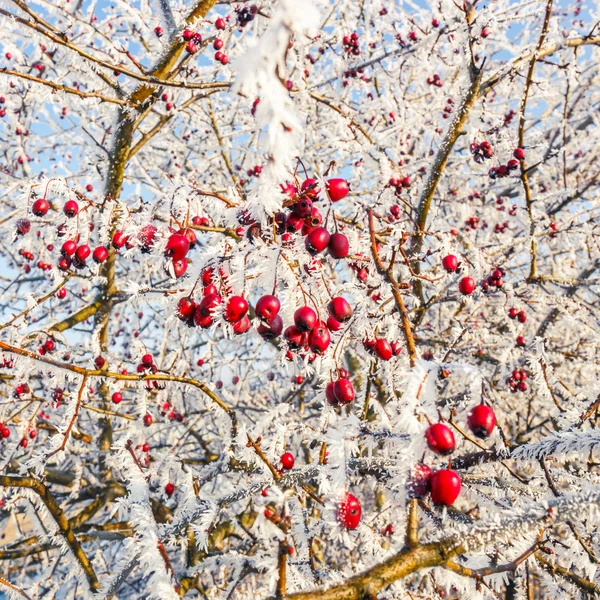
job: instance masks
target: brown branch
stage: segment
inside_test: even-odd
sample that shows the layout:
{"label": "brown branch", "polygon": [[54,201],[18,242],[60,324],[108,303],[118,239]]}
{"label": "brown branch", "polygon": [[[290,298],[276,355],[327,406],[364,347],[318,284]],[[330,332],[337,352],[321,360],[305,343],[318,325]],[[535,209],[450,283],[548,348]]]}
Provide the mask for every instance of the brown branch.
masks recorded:
{"label": "brown branch", "polygon": [[416,347],[407,310],[404,304],[398,283],[395,278],[393,272],[393,262],[387,269],[383,264],[379,256],[374,225],[374,214],[372,209],[368,209],[368,215],[371,245],[371,249],[378,272],[390,283],[397,308],[400,313],[402,321],[402,325],[409,355],[411,368],[415,366],[417,358],[417,354]]}
{"label": "brown branch", "polygon": [[419,542],[418,537],[419,518],[418,509],[418,501],[416,498],[412,498],[409,502],[408,511],[408,520],[406,538],[406,545],[411,548],[416,548]]}
{"label": "brown branch", "polygon": [[[525,143],[524,137],[525,129],[525,115],[528,97],[532,82],[535,66],[538,59],[538,54],[543,46],[548,31],[552,10],[553,0],[548,0],[546,7],[545,16],[540,36],[536,50],[531,57],[527,74],[524,92],[521,100],[519,112],[519,121],[518,140],[520,148],[525,148]],[[524,189],[526,204],[530,226],[530,269],[529,278],[533,278],[536,276],[537,262],[537,243],[535,237],[535,221],[533,213],[533,203],[532,194],[525,160],[523,157],[520,161],[521,180]]]}
{"label": "brown branch", "polygon": [[8,588],[14,592],[19,594],[21,596],[27,600],[32,600],[30,596],[27,594],[20,588],[11,583],[6,579],[4,577],[0,577],[0,584]]}
{"label": "brown branch", "polygon": [[36,492],[49,511],[52,515],[61,533],[65,538],[67,543],[84,571],[89,583],[91,589],[94,591],[98,590],[100,586],[92,565],[87,556],[82,549],[79,541],[73,532],[68,520],[60,507],[46,486],[41,482],[31,477],[0,476],[0,486],[7,487],[27,488]]}
{"label": "brown branch", "polygon": [[0,73],[16,77],[44,85],[51,88],[56,91],[60,91],[69,94],[76,95],[82,98],[96,98],[101,100],[104,102],[112,103],[124,106],[134,106],[133,104],[126,100],[110,97],[95,91],[86,92],[57,83],[50,80],[40,78],[30,74],[19,72],[2,67],[0,69]]}
{"label": "brown branch", "polygon": [[600,595],[600,587],[594,583],[551,561],[544,555],[540,552],[535,552],[535,559],[549,572],[554,575],[558,574],[571,582],[581,589],[596,596]]}
{"label": "brown branch", "polygon": [[4,351],[22,356],[85,376],[90,377],[102,377],[110,379],[126,381],[169,381],[187,384],[199,389],[224,411],[230,418],[232,425],[232,436],[234,439],[237,432],[237,417],[235,411],[221,398],[215,393],[204,383],[193,379],[180,376],[162,374],[162,373],[139,375],[118,373],[96,369],[88,369],[49,358],[24,349],[12,346],[4,342],[0,341],[0,349]]}

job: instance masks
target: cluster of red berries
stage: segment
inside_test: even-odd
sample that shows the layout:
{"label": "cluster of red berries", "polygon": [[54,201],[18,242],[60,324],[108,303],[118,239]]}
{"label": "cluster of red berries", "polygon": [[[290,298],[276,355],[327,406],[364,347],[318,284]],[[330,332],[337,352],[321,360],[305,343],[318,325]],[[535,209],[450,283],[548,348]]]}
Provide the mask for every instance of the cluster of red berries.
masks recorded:
{"label": "cluster of red berries", "polygon": [[[34,440],[37,436],[37,431],[34,429],[28,429],[28,431],[24,437],[20,440],[19,445],[20,447],[24,448],[24,449],[28,447],[29,443],[29,439]],[[7,437],[9,436],[4,436],[3,427],[0,431],[2,431],[2,437]],[[10,435],[10,431],[9,429],[9,433]]]}
{"label": "cluster of red berries", "polygon": [[491,179],[502,178],[508,176],[512,172],[519,168],[519,161],[523,160],[525,156],[525,151],[521,148],[516,148],[513,153],[514,158],[509,160],[505,165],[501,165],[497,167],[494,167],[489,170],[488,174]]}
{"label": "cluster of red berries", "polygon": [[454,101],[452,98],[448,98],[444,107],[442,116],[445,119],[449,118],[450,115],[453,111]]}
{"label": "cluster of red berries", "polygon": [[302,306],[295,311],[294,316],[294,324],[286,328],[283,335],[291,350],[308,349],[316,354],[322,354],[326,351],[330,344],[331,340],[330,332],[326,323],[319,319],[316,312],[310,306]]}
{"label": "cluster of red berries", "polygon": [[472,216],[465,220],[465,229],[466,231],[470,231],[472,229],[478,229],[479,219],[477,216]]}
{"label": "cluster of red berries", "polygon": [[488,278],[483,280],[480,284],[484,292],[489,292],[491,289],[496,288],[498,289],[503,287],[504,283],[504,272],[502,268],[494,269]]}
{"label": "cluster of red berries", "polygon": [[[202,276],[203,288],[203,297],[198,303],[190,297],[184,297],[178,302],[177,317],[191,326],[196,326],[207,329],[213,325],[216,311],[223,302],[223,297],[219,294],[216,286],[213,282],[214,269],[210,268],[205,269]],[[232,325],[235,334],[243,334],[250,329],[251,324],[247,314],[249,307],[247,300],[241,295],[230,295],[224,308],[223,313],[224,319]],[[227,293],[232,292],[231,288],[227,288]]]}
{"label": "cluster of red berries", "polygon": [[396,204],[391,206],[389,212],[388,217],[389,222],[393,222],[400,219],[401,217],[401,209],[399,205]]}
{"label": "cluster of red berries", "polygon": [[[343,233],[336,232],[332,234],[322,225],[323,219],[319,210],[314,204],[319,198],[320,190],[315,179],[308,178],[301,184],[300,189],[289,183],[281,186],[282,192],[288,196],[293,203],[289,215],[282,212],[275,214],[275,224],[284,244],[292,241],[291,234],[298,231],[305,237],[305,246],[309,253],[314,256],[327,249],[330,255],[336,259],[345,258],[349,252],[349,245],[347,237]],[[326,189],[327,195],[331,202],[338,202],[347,196],[350,190],[347,180],[340,178],[333,178],[326,181]]]}
{"label": "cluster of red berries", "polygon": [[190,54],[195,54],[198,49],[198,45],[202,43],[202,35],[189,29],[183,29],[182,36],[183,40],[187,42],[185,47],[187,52]]}
{"label": "cluster of red berries", "polygon": [[386,361],[390,360],[393,356],[398,356],[401,352],[402,349],[400,343],[396,341],[390,343],[389,341],[384,338],[376,338],[372,339],[368,338],[363,341],[364,348],[369,352],[374,354],[382,360]]}
{"label": "cluster of red berries", "polygon": [[242,28],[255,19],[255,17],[258,12],[258,6],[254,5],[238,7],[235,8],[238,26]]}
{"label": "cluster of red berries", "polygon": [[359,56],[361,52],[359,44],[359,35],[355,32],[353,32],[349,35],[344,35],[342,41],[343,47],[346,53],[355,56]]}
{"label": "cluster of red berries", "polygon": [[0,423],[0,440],[6,439],[10,436],[11,432],[10,428],[6,425],[2,423]]}
{"label": "cluster of red berries", "polygon": [[475,162],[480,163],[487,159],[491,159],[494,154],[492,147],[489,141],[484,141],[480,143],[475,142],[471,143],[470,147],[470,151],[474,158]]}
{"label": "cluster of red berries", "polygon": [[395,195],[400,196],[403,190],[411,187],[412,183],[410,176],[406,176],[401,178],[390,178],[388,182],[388,187],[391,187],[395,189]]}
{"label": "cluster of red berries", "polygon": [[45,354],[53,352],[55,348],[55,344],[54,340],[50,339],[48,339],[39,349],[38,351],[40,355],[45,355]]}
{"label": "cluster of red berries", "polygon": [[[459,495],[461,488],[461,479],[457,473],[449,469],[442,469],[434,472],[426,465],[418,465],[415,475],[413,473],[412,490],[413,494],[423,496],[429,491],[432,500],[435,504],[452,505]],[[424,434],[429,448],[438,455],[445,456],[450,454],[455,450],[456,444],[454,434],[448,426],[441,422],[430,425]],[[496,417],[492,408],[484,404],[479,404],[472,409],[468,415],[467,422],[469,428],[475,436],[484,439],[488,438],[492,433],[496,425]]]}
{"label": "cluster of red berries", "polygon": [[61,257],[58,262],[58,268],[62,270],[67,270],[72,266],[78,269],[83,269],[86,265],[87,258],[92,254],[93,260],[99,264],[105,261],[108,256],[108,251],[104,246],[99,246],[92,252],[88,244],[79,244],[74,240],[68,240],[61,245]]}
{"label": "cluster of red berries", "polygon": [[335,381],[331,381],[326,388],[326,399],[331,406],[344,406],[352,402],[355,398],[355,390],[352,383],[348,378],[350,374],[344,369],[340,369],[339,378]]}
{"label": "cluster of red berries", "polygon": [[443,82],[439,75],[434,73],[433,77],[428,77],[426,81],[429,85],[433,85],[437,87],[442,87],[443,83]]}
{"label": "cluster of red berries", "polygon": [[526,392],[528,388],[526,381],[528,377],[528,375],[526,371],[522,369],[515,369],[508,378],[507,382],[512,393],[521,392]]}
{"label": "cluster of red berries", "polygon": [[510,319],[516,319],[521,323],[525,323],[527,319],[526,313],[523,310],[519,311],[516,308],[512,307],[508,310],[508,315]]}

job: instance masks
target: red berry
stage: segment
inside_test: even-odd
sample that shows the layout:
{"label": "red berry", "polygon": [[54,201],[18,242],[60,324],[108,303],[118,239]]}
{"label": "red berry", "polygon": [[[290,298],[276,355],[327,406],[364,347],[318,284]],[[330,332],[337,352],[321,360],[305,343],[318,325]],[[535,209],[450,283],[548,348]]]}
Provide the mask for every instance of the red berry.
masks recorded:
{"label": "red berry", "polygon": [[141,364],[145,366],[146,367],[151,367],[154,363],[152,354],[148,353],[142,356],[141,360]]}
{"label": "red berry", "polygon": [[509,318],[514,319],[517,317],[518,312],[516,308],[510,308],[508,312],[508,314]]}
{"label": "red berry", "polygon": [[248,303],[242,296],[232,296],[228,301],[224,313],[225,320],[231,323],[237,323],[245,316],[248,310]]}
{"label": "red berry", "polygon": [[164,489],[165,489],[166,494],[170,496],[174,493],[175,489],[175,485],[172,483],[170,482],[166,484]]}
{"label": "red berry", "polygon": [[328,249],[329,253],[332,258],[339,259],[344,258],[348,256],[349,250],[349,243],[347,237],[343,234],[338,232],[331,235],[328,244]]}
{"label": "red berry", "polygon": [[283,321],[279,315],[275,315],[268,323],[262,323],[258,326],[257,331],[263,338],[268,340],[276,338],[280,336],[282,332],[283,328]]}
{"label": "red berry", "polygon": [[123,396],[122,393],[118,392],[114,392],[111,398],[113,403],[118,404],[123,400]]}
{"label": "red berry", "polygon": [[378,338],[375,343],[374,350],[376,355],[382,360],[386,361],[390,360],[393,355],[393,351],[391,345],[387,340],[382,338]]}
{"label": "red berry", "polygon": [[520,323],[525,323],[527,319],[526,313],[523,311],[519,311],[516,315],[516,317]]}
{"label": "red berry", "polygon": [[454,471],[446,469],[442,469],[433,473],[430,480],[431,494],[431,499],[435,504],[448,505],[452,505],[459,496],[461,489],[461,480],[459,475]]}
{"label": "red berry", "polygon": [[474,292],[475,286],[475,281],[470,277],[463,277],[459,283],[459,291],[464,295],[469,295]]}
{"label": "red berry", "polygon": [[303,331],[294,325],[293,325],[286,328],[284,332],[284,337],[288,343],[292,348],[300,348],[306,346],[308,343],[308,333]]}
{"label": "red berry", "polygon": [[349,186],[346,180],[341,178],[335,178],[327,180],[326,185],[326,189],[329,197],[332,202],[337,202],[343,199],[349,194],[350,190]]}
{"label": "red berry", "polygon": [[282,467],[286,470],[290,470],[294,467],[295,461],[294,455],[290,452],[286,452],[280,457],[280,461],[282,465]]}
{"label": "red berry", "polygon": [[128,239],[126,235],[121,231],[116,231],[113,236],[112,240],[112,244],[115,249],[119,249],[125,245],[127,243]]}
{"label": "red berry", "polygon": [[280,301],[275,295],[265,295],[258,300],[255,307],[255,313],[258,318],[268,323],[270,323],[279,312],[280,308]]}
{"label": "red berry", "polygon": [[342,526],[349,530],[353,530],[357,528],[360,522],[361,516],[361,505],[359,500],[353,495],[348,492],[346,492],[344,497],[338,506],[337,513],[337,518]]}
{"label": "red berry", "polygon": [[153,422],[153,418],[151,414],[147,413],[146,413],[143,418],[143,422],[146,427],[149,427]]}
{"label": "red berry", "polygon": [[329,316],[326,323],[328,329],[333,332],[338,331],[342,328],[342,323],[338,322],[336,319],[331,316]]}
{"label": "red berry", "polygon": [[436,453],[442,455],[446,455],[452,453],[456,446],[454,434],[448,426],[442,423],[437,423],[429,426],[425,433],[426,440],[429,448]]}
{"label": "red berry", "polygon": [[219,18],[216,19],[215,24],[216,29],[220,30],[224,30],[226,28],[226,24],[224,19],[219,17]]}
{"label": "red berry", "polygon": [[319,321],[310,332],[308,341],[312,351],[318,354],[322,354],[326,351],[330,344],[331,339],[329,330],[324,322]]}
{"label": "red berry", "polygon": [[32,206],[32,210],[33,214],[39,217],[45,216],[49,209],[49,205],[48,201],[44,198],[39,198],[34,202]]}
{"label": "red berry", "polygon": [[106,364],[106,360],[105,358],[101,356],[97,356],[94,360],[95,365],[98,369],[102,369],[105,365]]}
{"label": "red berry", "polygon": [[451,254],[446,256],[442,259],[442,265],[444,269],[448,272],[453,272],[457,270],[458,266],[458,258],[454,255]]}
{"label": "red berry", "polygon": [[172,261],[173,271],[176,278],[179,278],[183,276],[187,270],[188,262],[186,258],[179,259],[173,259]]}
{"label": "red berry", "polygon": [[199,305],[200,310],[204,316],[211,316],[214,311],[218,305],[222,304],[222,298],[218,294],[212,293],[205,296],[202,300]]}
{"label": "red berry", "polygon": [[347,379],[338,379],[333,385],[333,394],[336,401],[341,404],[347,404],[353,401],[355,397],[355,391],[352,383]]}
{"label": "red berry", "polygon": [[189,228],[183,228],[185,229],[181,229],[176,233],[179,235],[183,235],[188,238],[189,244],[189,248],[192,249],[194,248],[197,242],[197,237],[193,229]]}
{"label": "red berry", "polygon": [[242,319],[237,322],[233,324],[233,330],[235,334],[239,335],[245,333],[250,329],[251,325],[250,320],[246,314]]}
{"label": "red berry", "polygon": [[90,248],[87,244],[83,244],[78,247],[75,253],[76,258],[83,262],[89,257],[91,253],[91,249]]}
{"label": "red berry", "polygon": [[296,310],[294,314],[294,321],[296,326],[301,332],[304,331],[304,332],[312,330],[315,326],[317,322],[317,316],[314,310],[307,306],[303,306]]}
{"label": "red berry", "polygon": [[77,245],[75,241],[71,240],[66,240],[68,241],[64,242],[61,248],[61,254],[64,256],[73,256],[75,253],[77,249]]}
{"label": "red berry", "polygon": [[106,260],[108,256],[108,252],[106,248],[102,246],[98,246],[100,247],[95,248],[92,257],[93,255],[93,260],[97,263],[102,263]]}
{"label": "red berry", "polygon": [[305,246],[310,254],[315,255],[323,251],[328,246],[331,236],[325,227],[317,227],[308,234],[305,240]]}
{"label": "red berry", "polygon": [[193,315],[196,305],[192,299],[188,297],[184,297],[179,300],[177,307],[177,315],[179,319],[184,320],[190,319]]}
{"label": "red berry", "polygon": [[525,336],[519,335],[516,339],[516,345],[520,347],[522,347],[526,346],[526,341],[524,337]]}
{"label": "red berry", "polygon": [[187,236],[178,233],[170,236],[165,249],[165,255],[175,260],[181,260],[186,256],[190,248],[190,242]]}
{"label": "red berry", "polygon": [[474,435],[480,438],[486,438],[490,436],[496,424],[496,417],[494,411],[488,406],[484,404],[479,404],[472,409],[468,416],[467,423]]}
{"label": "red berry", "polygon": [[353,313],[352,308],[345,298],[339,296],[334,298],[328,303],[327,308],[329,313],[337,322],[343,323],[347,321],[351,318]]}
{"label": "red berry", "polygon": [[513,155],[517,160],[524,160],[525,156],[525,152],[523,148],[518,147],[514,150]]}
{"label": "red berry", "polygon": [[79,211],[79,207],[76,201],[72,200],[68,200],[65,204],[63,208],[63,212],[67,217],[71,218],[77,215]]}
{"label": "red berry", "polygon": [[222,40],[218,38],[213,42],[213,48],[216,50],[220,50],[223,48],[224,44],[223,40]]}

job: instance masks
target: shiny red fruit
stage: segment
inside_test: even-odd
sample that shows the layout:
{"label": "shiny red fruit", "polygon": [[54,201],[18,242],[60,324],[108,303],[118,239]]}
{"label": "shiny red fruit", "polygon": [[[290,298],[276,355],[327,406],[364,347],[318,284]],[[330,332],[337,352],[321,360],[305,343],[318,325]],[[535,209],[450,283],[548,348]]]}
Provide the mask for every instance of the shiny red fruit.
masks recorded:
{"label": "shiny red fruit", "polygon": [[431,499],[433,503],[449,506],[453,504],[459,496],[461,489],[461,479],[457,472],[447,469],[443,469],[433,473],[430,482],[430,489]]}
{"label": "shiny red fruit", "polygon": [[360,522],[361,516],[361,505],[359,500],[355,496],[348,492],[347,491],[344,497],[338,506],[337,513],[337,518],[342,526],[349,530],[353,530],[357,528]]}
{"label": "shiny red fruit", "polygon": [[32,204],[32,210],[33,214],[39,217],[42,217],[46,215],[48,211],[50,206],[48,202],[45,198],[39,198]]}
{"label": "shiny red fruit", "polygon": [[93,260],[97,263],[103,263],[108,257],[108,252],[106,248],[102,246],[98,246],[100,247],[95,248],[92,257],[93,255]]}
{"label": "shiny red fruit", "polygon": [[353,401],[355,397],[355,391],[352,383],[347,379],[339,379],[334,382],[333,389],[333,393],[335,398],[338,403],[343,404],[347,404]]}
{"label": "shiny red fruit", "polygon": [[172,261],[173,269],[176,278],[179,278],[183,276],[187,270],[188,262],[186,258],[182,258],[180,259]]}
{"label": "shiny red fruit", "polygon": [[280,457],[280,461],[282,465],[283,468],[287,470],[291,470],[294,466],[295,462],[295,459],[292,453],[288,452],[286,452]]}
{"label": "shiny red fruit", "polygon": [[347,238],[344,234],[340,233],[335,233],[330,236],[328,246],[329,255],[333,257],[331,258],[340,259],[347,257],[349,253],[349,243]]}
{"label": "shiny red fruit", "polygon": [[335,396],[334,389],[335,382],[331,382],[326,386],[325,395],[326,393],[326,398],[329,404],[333,406],[336,406],[338,402]]}
{"label": "shiny red fruit", "polygon": [[305,239],[305,247],[310,254],[315,255],[326,249],[330,241],[330,235],[326,228],[322,227],[317,227],[308,234]]}
{"label": "shiny red fruit", "polygon": [[470,429],[474,434],[476,436],[480,438],[486,438],[490,436],[493,431],[496,424],[496,417],[492,408],[484,404],[479,404],[472,409],[468,416],[467,422]]}
{"label": "shiny red fruit", "polygon": [[231,323],[237,323],[247,314],[249,306],[247,301],[241,296],[232,296],[228,301],[224,313],[225,320]]}
{"label": "shiny red fruit", "polygon": [[333,332],[338,331],[343,327],[342,323],[338,322],[336,319],[331,316],[329,316],[326,323],[329,330]]}
{"label": "shiny red fruit", "polygon": [[442,455],[446,455],[451,453],[454,451],[456,444],[454,435],[451,429],[446,425],[442,423],[437,423],[432,425],[426,430],[425,435],[429,448],[436,453]]}
{"label": "shiny red fruit", "polygon": [[71,218],[77,215],[79,211],[79,207],[76,201],[72,200],[68,200],[65,204],[63,208],[63,212],[67,217]]}
{"label": "shiny red fruit", "polygon": [[312,351],[318,354],[323,354],[330,345],[331,339],[330,333],[325,323],[320,320],[310,332],[308,340],[309,345]]}
{"label": "shiny red fruit", "polygon": [[199,305],[199,307],[202,313],[207,316],[212,315],[217,306],[219,306],[222,302],[222,298],[217,294],[207,294],[202,300]]}
{"label": "shiny red fruit", "polygon": [[127,237],[124,233],[120,231],[116,231],[113,236],[112,240],[112,244],[115,249],[119,249],[123,247],[127,242]]}
{"label": "shiny red fruit", "polygon": [[288,343],[292,348],[300,348],[306,346],[308,343],[308,333],[304,332],[294,325],[287,327],[284,333],[284,337]]}
{"label": "shiny red fruit", "polygon": [[245,333],[249,330],[251,326],[251,321],[246,314],[242,319],[237,322],[233,324],[233,330],[236,335],[239,335]]}
{"label": "shiny red fruit", "polygon": [[175,491],[175,485],[172,483],[170,482],[165,485],[165,491],[167,495],[171,496]]}
{"label": "shiny red fruit", "polygon": [[190,248],[190,244],[189,239],[184,235],[174,234],[169,237],[165,250],[165,255],[173,259],[174,261],[184,259]]}
{"label": "shiny red fruit", "polygon": [[179,300],[177,307],[177,317],[182,320],[186,320],[192,317],[194,313],[196,306],[195,302],[189,297],[184,297]]}
{"label": "shiny red fruit", "polygon": [[393,350],[390,343],[386,340],[382,338],[376,339],[374,350],[375,354],[381,359],[387,361],[393,356]]}
{"label": "shiny red fruit", "polygon": [[189,243],[189,248],[192,249],[194,248],[197,242],[197,238],[195,233],[193,229],[189,228],[184,228],[186,229],[180,229],[177,233],[178,235],[182,235],[184,236],[188,239]]}
{"label": "shiny red fruit", "polygon": [[90,256],[91,252],[91,251],[90,247],[86,244],[81,244],[77,249],[75,253],[75,255],[79,260],[83,262]]}
{"label": "shiny red fruit", "polygon": [[464,295],[468,295],[472,294],[475,288],[475,280],[470,277],[463,277],[459,283],[459,291]]}
{"label": "shiny red fruit", "polygon": [[347,321],[351,318],[353,313],[352,308],[345,298],[339,296],[334,298],[328,303],[327,308],[329,313],[337,322],[343,323]]}
{"label": "shiny red fruit", "polygon": [[336,202],[341,200],[349,194],[350,190],[349,186],[346,180],[341,178],[333,178],[326,181],[326,189],[329,197],[332,202]]}
{"label": "shiny red fruit", "polygon": [[293,206],[292,210],[292,214],[297,217],[303,219],[307,218],[312,214],[313,204],[311,198],[302,198]]}
{"label": "shiny red fruit", "polygon": [[442,265],[444,269],[448,272],[453,272],[457,270],[459,261],[455,255],[450,254],[446,256],[442,259]]}
{"label": "shiny red fruit", "polygon": [[283,330],[283,321],[279,315],[275,315],[270,321],[269,323],[262,323],[258,326],[257,331],[263,338],[268,340],[276,338],[280,336]]}
{"label": "shiny red fruit", "polygon": [[209,328],[213,324],[213,320],[212,316],[205,314],[202,309],[200,305],[197,305],[195,309],[193,318],[194,320],[194,324],[200,327],[205,328]]}
{"label": "shiny red fruit", "polygon": [[118,404],[123,400],[123,396],[122,393],[118,392],[114,392],[111,398],[113,403]]}
{"label": "shiny red fruit", "polygon": [[265,295],[258,300],[255,307],[255,313],[258,318],[268,323],[270,323],[279,312],[280,308],[280,301],[275,295]]}
{"label": "shiny red fruit", "polygon": [[297,309],[294,314],[294,322],[297,328],[301,331],[308,331],[312,330],[315,326],[317,322],[317,316],[314,310],[308,306],[304,306]]}
{"label": "shiny red fruit", "polygon": [[61,254],[64,256],[73,256],[75,253],[77,249],[77,245],[75,241],[71,240],[66,240],[68,241],[64,242],[61,248]]}

